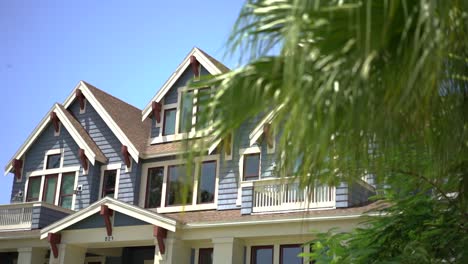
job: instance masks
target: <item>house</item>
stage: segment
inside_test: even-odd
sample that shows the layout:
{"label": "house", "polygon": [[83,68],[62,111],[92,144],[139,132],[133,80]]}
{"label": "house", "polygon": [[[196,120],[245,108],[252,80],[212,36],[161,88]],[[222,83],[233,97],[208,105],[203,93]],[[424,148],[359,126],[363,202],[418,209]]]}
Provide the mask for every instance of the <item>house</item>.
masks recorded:
{"label": "house", "polygon": [[[195,130],[197,108],[193,103],[202,96],[209,96],[214,87],[191,90],[185,87],[188,80],[204,75],[215,75],[228,71],[227,67],[198,48],[194,48],[142,111],[81,80],[63,103],[54,105],[6,165],[5,172],[12,180],[11,204],[0,205],[0,258],[2,263],[80,263],[178,263],[208,264],[237,263],[253,264],[268,263],[310,263],[298,257],[298,253],[311,250],[301,245],[312,239],[312,230],[325,231],[333,227],[349,230],[359,223],[359,217],[376,205],[368,203],[368,197],[374,193],[374,187],[365,181],[335,186],[317,186],[312,190],[301,190],[296,182],[275,173],[275,140],[262,140],[269,135],[264,128],[269,122],[268,116],[247,122],[226,142],[210,142],[211,138]],[[209,147],[203,156],[198,157],[192,176],[180,156],[184,151],[184,138],[205,136]]]}

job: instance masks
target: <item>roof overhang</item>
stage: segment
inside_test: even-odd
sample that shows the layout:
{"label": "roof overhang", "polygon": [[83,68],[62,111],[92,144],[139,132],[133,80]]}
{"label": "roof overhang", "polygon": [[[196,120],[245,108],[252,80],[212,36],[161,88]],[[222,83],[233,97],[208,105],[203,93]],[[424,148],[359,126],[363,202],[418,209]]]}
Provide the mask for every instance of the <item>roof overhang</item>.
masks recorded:
{"label": "roof overhang", "polygon": [[146,106],[142,112],[142,121],[146,119],[150,115],[151,111],[151,104],[154,100],[154,102],[160,102],[170,89],[181,76],[186,68],[190,66],[190,57],[195,56],[197,60],[210,74],[214,75],[221,74],[222,70],[217,67],[214,63],[212,63],[202,51],[195,47],[189,53],[175,71],[163,85],[156,94]]}
{"label": "roof overhang", "polygon": [[[97,157],[96,153],[93,152],[92,149],[80,135],[66,115],[58,104],[54,104],[53,106],[47,113],[36,128],[33,131],[11,159],[5,168],[5,175],[9,173],[12,169],[12,163],[14,159],[21,159],[26,152],[40,135],[51,121],[50,115],[53,111],[57,116],[62,124],[72,137],[79,147],[85,150],[85,155],[94,166]],[[107,161],[101,158],[97,160],[103,163]]]}
{"label": "roof overhang", "polygon": [[257,143],[259,139],[262,135],[264,132],[264,128],[265,124],[270,124],[277,115],[278,112],[282,109],[284,105],[279,105],[276,109],[272,111],[263,118],[251,132],[249,135],[249,142],[250,146],[252,146]]}
{"label": "roof overhang", "polygon": [[149,224],[166,229],[172,232],[176,232],[177,221],[154,212],[108,197],[106,197],[86,208],[64,218],[42,229],[40,233],[40,239],[48,238],[47,237],[49,233],[57,233],[95,214],[100,212],[102,204],[106,206],[113,211],[121,213],[140,220]]}

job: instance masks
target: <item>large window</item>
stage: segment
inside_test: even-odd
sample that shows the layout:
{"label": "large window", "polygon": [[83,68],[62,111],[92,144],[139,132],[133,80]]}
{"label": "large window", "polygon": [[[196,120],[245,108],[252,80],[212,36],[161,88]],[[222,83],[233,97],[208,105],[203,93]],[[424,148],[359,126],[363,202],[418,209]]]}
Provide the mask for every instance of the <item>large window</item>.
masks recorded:
{"label": "large window", "polygon": [[214,202],[215,191],[216,179],[216,161],[206,161],[201,164],[200,176],[198,184],[197,199],[197,203],[210,203]]}
{"label": "large window", "polygon": [[174,109],[166,109],[164,112],[164,117],[163,132],[163,136],[176,134],[175,133],[176,117],[176,108],[172,108]]}
{"label": "large window", "polygon": [[251,264],[273,264],[273,245],[270,245],[266,246],[253,246],[251,249]]}
{"label": "large window", "polygon": [[44,188],[43,193],[42,201],[52,204],[54,205],[57,186],[58,175],[56,174],[52,175],[49,175],[45,176]]}
{"label": "large window", "polygon": [[302,251],[302,247],[299,245],[281,245],[280,248],[280,264],[302,264],[304,259],[298,256]]}
{"label": "large window", "polygon": [[243,170],[243,174],[244,180],[255,180],[259,179],[260,169],[260,153],[256,153],[252,154],[245,154],[244,157]]}
{"label": "large window", "polygon": [[183,92],[181,102],[181,106],[179,126],[179,133],[185,133],[190,132],[190,131],[192,127],[193,107],[193,94],[192,90],[187,92]]}
{"label": "large window", "polygon": [[204,88],[198,90],[197,103],[197,120],[196,126],[197,130],[205,129],[208,125],[208,121],[206,120],[202,120],[199,118],[200,114],[204,113],[206,111],[207,107],[207,102],[211,96],[211,88]]}
{"label": "large window", "polygon": [[67,173],[62,175],[61,187],[60,190],[59,205],[64,208],[71,209],[72,205],[72,200],[74,192],[75,172],[70,172],[72,173]]}
{"label": "large window", "polygon": [[34,201],[38,201],[39,200],[39,196],[41,183],[41,177],[30,177],[29,180],[26,198],[26,202]]}
{"label": "large window", "polygon": [[148,169],[146,196],[145,207],[148,208],[153,208],[160,207],[161,205],[162,188],[164,175],[164,167],[155,167],[157,168],[152,168]]}
{"label": "large window", "polygon": [[192,176],[187,175],[187,170],[185,165],[174,165],[168,167],[167,193],[166,201],[166,205],[178,205],[191,204],[192,202],[193,180]]}
{"label": "large window", "polygon": [[47,158],[46,165],[46,169],[51,169],[58,168],[60,167],[61,155],[62,154],[51,154],[53,155],[48,155]]}
{"label": "large window", "polygon": [[101,197],[104,197],[109,196],[113,198],[114,198],[116,181],[117,174],[117,170],[105,170],[104,172],[103,179],[102,192]]}
{"label": "large window", "polygon": [[213,264],[213,248],[201,248],[200,247],[199,252],[198,264]]}

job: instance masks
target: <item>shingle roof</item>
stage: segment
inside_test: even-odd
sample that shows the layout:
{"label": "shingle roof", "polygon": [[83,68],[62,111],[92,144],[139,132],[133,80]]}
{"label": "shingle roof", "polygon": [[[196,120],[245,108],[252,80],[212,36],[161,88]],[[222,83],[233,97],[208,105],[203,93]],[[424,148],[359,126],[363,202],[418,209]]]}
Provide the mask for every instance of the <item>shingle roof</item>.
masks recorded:
{"label": "shingle roof", "polygon": [[60,108],[74,128],[77,131],[81,137],[91,149],[94,153],[96,155],[96,159],[102,162],[108,161],[107,160],[107,159],[101,150],[94,141],[91,137],[74,116],[60,104],[57,104],[59,108]]}
{"label": "shingle roof", "polygon": [[87,86],[106,111],[125,134],[131,142],[140,153],[144,153],[148,144],[149,135],[151,127],[151,120],[147,119],[141,122],[141,110],[109,94],[101,90],[90,84],[85,82]]}
{"label": "shingle roof", "polygon": [[223,73],[229,72],[230,70],[229,68],[222,63],[211,56],[204,51],[199,48],[198,48],[213,64]]}

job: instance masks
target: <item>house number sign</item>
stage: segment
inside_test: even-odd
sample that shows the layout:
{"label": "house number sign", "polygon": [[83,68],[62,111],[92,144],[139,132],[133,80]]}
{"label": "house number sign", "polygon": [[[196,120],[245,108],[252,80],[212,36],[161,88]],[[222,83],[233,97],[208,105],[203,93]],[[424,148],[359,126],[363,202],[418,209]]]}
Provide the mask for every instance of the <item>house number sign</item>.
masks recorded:
{"label": "house number sign", "polygon": [[113,241],[114,239],[114,237],[112,236],[106,236],[104,240],[107,242],[109,241]]}

